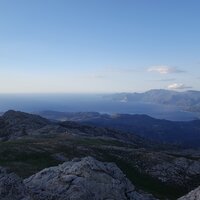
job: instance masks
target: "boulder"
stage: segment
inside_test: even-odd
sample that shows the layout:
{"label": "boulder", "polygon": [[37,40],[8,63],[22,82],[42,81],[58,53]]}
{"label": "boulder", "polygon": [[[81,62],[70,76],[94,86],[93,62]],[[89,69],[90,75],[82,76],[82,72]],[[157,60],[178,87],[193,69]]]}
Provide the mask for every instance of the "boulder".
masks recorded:
{"label": "boulder", "polygon": [[150,195],[137,192],[135,188],[132,184],[126,177],[120,169],[113,163],[104,163],[97,160],[91,157],[86,157],[81,159],[75,159],[71,161],[67,162],[55,167],[51,167],[43,170],[28,178],[24,180],[24,183],[37,200],[72,200],[101,200],[105,199],[110,200],[146,200],[155,199]]}

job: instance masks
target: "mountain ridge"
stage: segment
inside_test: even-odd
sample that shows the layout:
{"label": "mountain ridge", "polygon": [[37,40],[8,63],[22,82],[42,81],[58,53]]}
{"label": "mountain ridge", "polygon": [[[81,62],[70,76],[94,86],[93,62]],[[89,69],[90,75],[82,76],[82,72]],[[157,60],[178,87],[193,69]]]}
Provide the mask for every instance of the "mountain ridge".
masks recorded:
{"label": "mountain ridge", "polygon": [[99,127],[94,126],[90,125],[86,125],[79,123],[70,121],[66,121],[62,122],[49,120],[39,115],[31,114],[19,111],[9,110],[3,114],[0,118],[0,140],[5,140],[3,141],[15,139],[26,136],[42,135],[67,134],[69,133],[79,135],[84,135],[92,137],[105,137],[123,141],[129,143],[131,143],[137,146],[138,145],[143,144],[143,146],[153,146],[153,143],[141,137],[136,134],[130,134],[109,128]]}
{"label": "mountain ridge", "polygon": [[94,112],[94,114],[90,113],[66,113],[62,112],[60,115],[58,111],[56,113],[48,111],[47,113],[45,112],[38,113],[47,118],[50,118],[56,120],[63,120],[74,121],[82,124],[95,126],[109,128],[122,131],[126,133],[135,134],[153,141],[164,143],[168,143],[178,145],[182,145],[188,147],[199,147],[200,141],[200,120],[186,121],[173,121],[162,119],[156,119],[147,115],[133,114],[134,115],[128,114],[111,114],[113,115],[106,114],[102,114]]}

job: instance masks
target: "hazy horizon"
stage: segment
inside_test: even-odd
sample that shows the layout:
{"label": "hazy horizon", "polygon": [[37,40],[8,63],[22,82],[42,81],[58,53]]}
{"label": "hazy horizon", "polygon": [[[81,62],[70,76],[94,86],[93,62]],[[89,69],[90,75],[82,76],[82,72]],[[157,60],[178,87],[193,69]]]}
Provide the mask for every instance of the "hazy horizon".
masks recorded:
{"label": "hazy horizon", "polygon": [[109,98],[104,98],[104,95],[98,94],[20,94],[14,94],[4,95],[0,94],[0,101],[1,103],[0,108],[0,112],[5,112],[9,110],[15,110],[34,113],[38,113],[45,110],[64,112],[96,112],[110,114],[120,113],[123,114],[143,114],[148,115],[155,118],[162,119],[166,119],[176,121],[188,121],[200,118],[199,113],[189,112],[184,111],[181,107],[170,105],[163,105],[155,103],[142,102],[138,101],[133,102],[115,101]]}
{"label": "hazy horizon", "polygon": [[124,93],[144,93],[149,91],[158,90],[156,91],[162,90],[174,92],[183,93],[190,91],[200,92],[200,90],[189,89],[185,90],[177,90],[167,89],[157,88],[153,88],[148,90],[132,91],[126,91],[110,92],[95,92],[97,93],[89,92],[15,92],[1,93],[0,91],[0,95],[26,95],[24,96],[33,95],[102,95]]}

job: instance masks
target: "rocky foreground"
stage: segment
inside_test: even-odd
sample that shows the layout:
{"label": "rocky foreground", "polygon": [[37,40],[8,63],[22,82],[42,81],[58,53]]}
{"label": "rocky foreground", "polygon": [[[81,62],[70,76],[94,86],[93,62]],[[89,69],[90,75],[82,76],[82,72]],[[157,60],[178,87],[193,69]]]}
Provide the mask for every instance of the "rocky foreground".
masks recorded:
{"label": "rocky foreground", "polygon": [[[39,116],[15,111],[7,111],[0,119],[0,165],[13,173],[7,173],[4,168],[0,168],[0,199],[37,199],[71,199],[100,199],[104,198],[109,199],[152,199],[152,195],[147,195],[142,192],[138,192],[138,188],[152,194],[158,199],[165,199],[174,200],[183,196],[200,185],[200,152],[196,149],[181,149],[177,147],[157,144],[144,139],[134,134],[128,134],[118,131],[110,129],[83,125],[72,122],[53,122]],[[119,169],[123,171],[131,182],[128,181]],[[94,161],[91,156],[101,161]],[[68,162],[76,157],[78,159]],[[111,162],[117,165],[107,164]],[[111,196],[101,196],[102,194]]]}
{"label": "rocky foreground", "polygon": [[200,187],[198,187],[198,188],[192,191],[188,194],[184,196],[183,197],[178,199],[179,200],[199,200],[200,198]]}
{"label": "rocky foreground", "polygon": [[[135,186],[130,182],[119,168],[113,163],[101,162],[91,157],[85,157],[81,159],[74,159],[71,161],[66,162],[58,166],[47,168],[39,172],[24,180],[23,180],[13,173],[8,173],[4,168],[0,168],[0,199],[3,200],[72,200],[101,200],[105,199],[114,200],[156,200],[152,195],[136,190]],[[177,200],[200,200],[200,187],[185,196]]]}
{"label": "rocky foreground", "polygon": [[5,169],[1,168],[0,171],[0,199],[3,200],[72,200],[70,199],[77,200],[101,200],[105,199],[122,200],[150,200],[156,199],[151,195],[146,194],[139,192],[137,192],[135,188],[131,183],[125,176],[121,170],[113,163],[104,163],[97,160],[91,157],[86,157],[81,159],[75,159],[71,161],[67,162],[55,167],[51,167],[43,170],[28,178],[23,181],[17,176],[13,173],[7,173]]}

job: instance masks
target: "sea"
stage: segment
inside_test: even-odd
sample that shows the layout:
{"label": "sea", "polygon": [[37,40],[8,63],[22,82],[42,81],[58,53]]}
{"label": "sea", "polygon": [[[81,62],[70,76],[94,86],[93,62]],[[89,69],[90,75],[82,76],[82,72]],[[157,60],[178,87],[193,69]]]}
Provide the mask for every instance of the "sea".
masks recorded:
{"label": "sea", "polygon": [[112,100],[113,99],[104,98],[104,94],[0,94],[0,111],[1,113],[5,112],[10,109],[15,110],[34,113],[48,110],[49,111],[74,112],[96,112],[110,114],[120,113],[127,114],[145,114],[155,118],[161,119],[165,119],[175,121],[188,121],[200,118],[200,115],[197,113],[188,112],[184,111],[180,108],[175,106],[162,105],[149,103],[139,102],[120,102]]}

